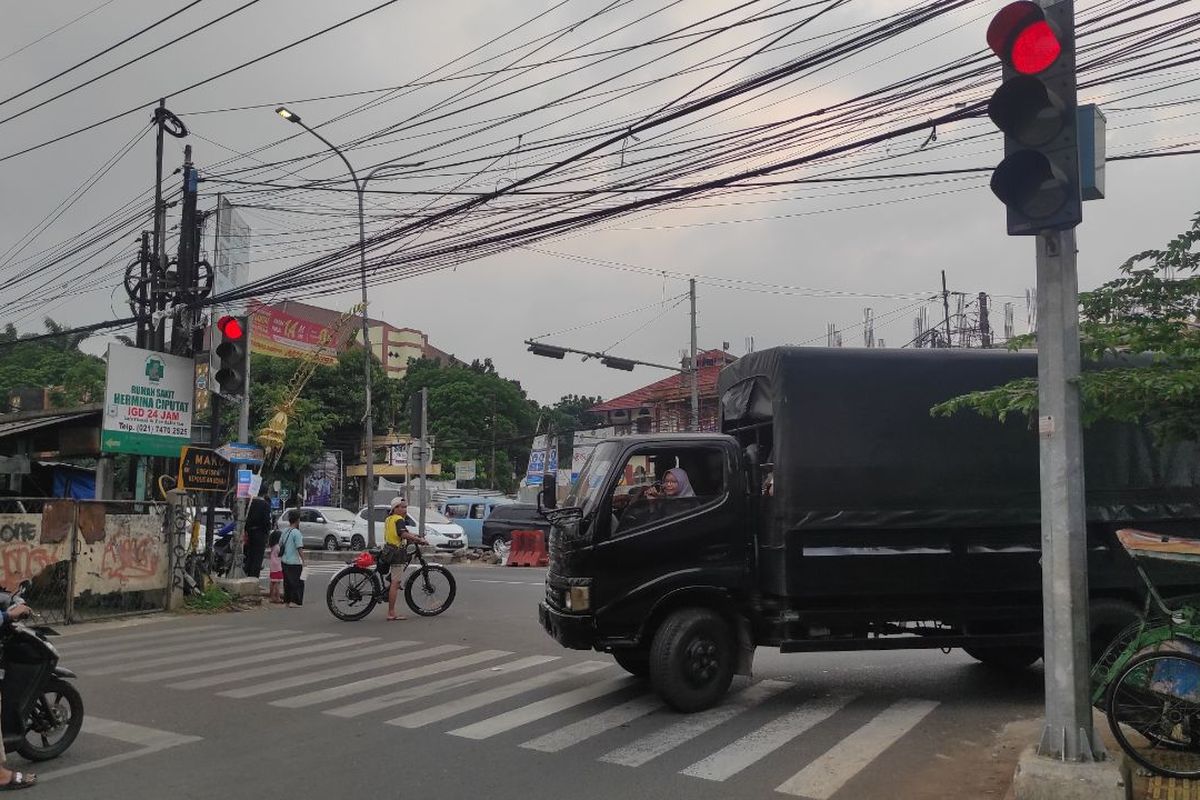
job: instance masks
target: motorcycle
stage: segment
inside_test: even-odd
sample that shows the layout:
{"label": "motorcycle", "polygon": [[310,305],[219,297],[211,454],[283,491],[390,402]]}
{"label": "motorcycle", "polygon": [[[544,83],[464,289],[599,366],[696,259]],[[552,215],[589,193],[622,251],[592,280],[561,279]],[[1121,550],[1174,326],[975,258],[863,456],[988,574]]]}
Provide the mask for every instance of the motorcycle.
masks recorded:
{"label": "motorcycle", "polygon": [[236,527],[235,522],[229,522],[214,534],[214,539],[211,568],[214,575],[223,576],[229,572],[233,562],[233,543]]}
{"label": "motorcycle", "polygon": [[[47,625],[27,625],[20,622],[11,622],[0,629],[0,668],[4,672],[0,684],[0,722],[5,750],[16,753],[31,761],[44,761],[58,757],[70,747],[77,737],[83,724],[84,709],[80,692],[67,680],[77,678],[73,672],[59,664],[59,652],[47,638],[59,634]],[[16,593],[0,592],[0,610],[24,603],[22,596],[29,588],[29,582],[23,582]]]}

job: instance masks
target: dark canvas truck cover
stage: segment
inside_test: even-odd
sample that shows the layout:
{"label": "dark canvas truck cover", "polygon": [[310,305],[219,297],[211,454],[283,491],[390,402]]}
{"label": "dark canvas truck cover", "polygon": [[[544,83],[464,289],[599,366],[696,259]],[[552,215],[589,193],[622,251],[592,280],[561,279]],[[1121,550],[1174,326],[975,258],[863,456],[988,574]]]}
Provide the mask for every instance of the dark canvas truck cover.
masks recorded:
{"label": "dark canvas truck cover", "polygon": [[[1038,434],[1020,414],[1002,423],[964,411],[947,418],[929,414],[933,405],[969,391],[994,387],[1015,378],[1036,376],[1036,353],[982,350],[924,350],[777,348],[749,354],[722,371],[718,384],[723,430],[747,442],[757,435],[763,440],[759,460],[773,466],[774,497],[765,501],[757,546],[759,590],[782,596],[904,595],[956,589],[968,594],[1040,592]],[[1200,460],[1193,444],[1156,447],[1149,433],[1138,426],[1104,423],[1084,433],[1092,592],[1111,582],[1128,583],[1131,574],[1110,534],[1125,525],[1200,536]],[[1195,577],[1179,574],[1171,580],[1196,584]]]}

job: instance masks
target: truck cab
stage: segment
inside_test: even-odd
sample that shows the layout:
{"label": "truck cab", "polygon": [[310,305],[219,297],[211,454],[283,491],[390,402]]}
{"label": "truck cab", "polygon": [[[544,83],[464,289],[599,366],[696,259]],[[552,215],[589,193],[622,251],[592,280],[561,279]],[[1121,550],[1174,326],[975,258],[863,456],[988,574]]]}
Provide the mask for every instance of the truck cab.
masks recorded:
{"label": "truck cab", "polygon": [[[1035,354],[991,351],[843,351],[814,348],[778,348],[750,354],[722,370],[718,385],[722,433],[627,435],[598,444],[560,509],[549,491],[539,501],[551,525],[546,595],[538,611],[543,628],[565,647],[609,652],[629,672],[649,677],[662,698],[678,711],[696,711],[717,703],[736,674],[748,674],[755,646],[773,646],[784,652],[937,648],[961,648],[978,660],[1005,668],[1022,668],[1040,659],[1043,641],[1037,438],[1023,419],[998,422],[970,415],[932,417],[931,407],[954,396],[1036,374]],[[1184,536],[1200,524],[1200,452],[1195,444],[1160,446],[1144,427],[1126,424],[1099,424],[1086,431],[1087,540],[1093,653],[1137,617],[1144,598],[1133,565],[1115,541],[1115,531],[1126,526]],[[1195,593],[1194,580],[1182,569],[1157,580],[1172,595]]]}

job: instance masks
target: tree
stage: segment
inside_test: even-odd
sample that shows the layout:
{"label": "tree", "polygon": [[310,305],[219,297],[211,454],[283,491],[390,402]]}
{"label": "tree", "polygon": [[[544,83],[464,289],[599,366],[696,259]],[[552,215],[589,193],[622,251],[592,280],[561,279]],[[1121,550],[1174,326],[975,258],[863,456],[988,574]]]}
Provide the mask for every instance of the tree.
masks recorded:
{"label": "tree", "polygon": [[[1160,441],[1200,440],[1200,326],[1196,317],[1200,308],[1200,250],[1200,214],[1196,215],[1189,229],[1176,236],[1164,249],[1152,249],[1134,255],[1119,267],[1119,276],[1092,291],[1080,294],[1080,340],[1085,369],[1079,381],[1084,425],[1100,420],[1144,423]],[[1001,386],[956,397],[933,408],[933,413],[945,416],[965,409],[1000,420],[1016,412],[1032,419],[1037,413],[1037,379],[1021,379]],[[1102,370],[1087,370],[1085,366],[1106,356],[1142,354],[1146,357]],[[1031,343],[1032,337],[1016,343],[1016,347]]]}
{"label": "tree", "polygon": [[[481,483],[508,492],[515,488],[514,470],[522,469],[529,456],[530,443],[538,416],[538,406],[529,399],[518,381],[505,379],[498,375],[490,359],[477,360],[466,366],[455,364],[445,365],[434,359],[423,358],[410,361],[405,378],[401,381],[400,395],[406,409],[409,401],[422,388],[428,388],[428,426],[436,444],[436,457],[447,477],[452,476],[454,461],[475,459]],[[495,458],[495,474],[491,473],[493,451]]]}
{"label": "tree", "polygon": [[[296,483],[311,464],[336,442],[353,443],[354,448],[361,442],[364,401],[362,349],[351,347],[339,354],[336,364],[317,367],[300,393],[288,426],[284,447],[272,477]],[[283,399],[299,361],[256,354],[251,357],[251,384],[250,427],[252,436],[268,422]],[[399,384],[387,377],[379,361],[373,358],[371,375],[373,422],[375,431],[382,433],[389,429],[399,409]],[[236,409],[223,415],[224,430],[236,430]]]}
{"label": "tree", "polygon": [[543,409],[543,413],[549,417],[555,431],[562,433],[559,437],[559,465],[564,468],[570,466],[573,452],[573,432],[598,427],[604,422],[599,415],[592,414],[587,410],[602,403],[601,397],[570,394],[563,396],[552,406]]}
{"label": "tree", "polygon": [[71,334],[48,317],[44,322],[48,334],[58,334],[55,338],[26,341],[31,335],[21,336],[13,324],[8,324],[0,335],[0,397],[3,401],[3,411],[8,411],[8,397],[13,390],[22,387],[50,388],[50,405],[57,407],[68,407],[84,403],[99,402],[103,396],[106,371],[104,359],[82,352],[79,348],[88,334]]}

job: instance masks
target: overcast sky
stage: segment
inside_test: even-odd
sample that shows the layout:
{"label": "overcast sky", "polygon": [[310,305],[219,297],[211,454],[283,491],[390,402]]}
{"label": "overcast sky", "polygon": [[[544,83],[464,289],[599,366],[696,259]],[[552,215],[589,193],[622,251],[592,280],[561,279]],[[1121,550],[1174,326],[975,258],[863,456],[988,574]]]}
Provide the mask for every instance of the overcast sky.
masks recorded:
{"label": "overcast sky", "polygon": [[[433,344],[464,359],[488,357],[543,403],[573,392],[613,397],[663,376],[651,369],[622,373],[571,357],[560,363],[527,354],[522,340],[550,333],[549,342],[656,362],[676,362],[689,339],[684,273],[699,275],[700,345],[744,354],[749,336],[757,349],[785,343],[824,345],[827,323],[838,323],[847,346],[861,346],[864,307],[876,313],[875,337],[894,347],[909,342],[920,296],[938,293],[943,269],[952,291],[992,294],[992,326],[1003,327],[1003,303],[1014,302],[1018,333],[1024,331],[1026,289],[1035,285],[1032,241],[1005,235],[1003,209],[979,175],[785,187],[699,199],[613,220],[549,241],[403,280],[371,283],[372,315],[427,332]],[[642,43],[731,6],[714,0],[508,0],[438,3],[403,0],[345,27],[193,91],[175,91],[372,7],[380,1],[263,0],[168,49],[16,119],[0,122],[0,158],[163,96],[195,135],[167,141],[168,187],[175,188],[183,143],[191,143],[202,176],[320,151],[321,144],[308,135],[241,157],[302,130],[273,115],[270,104],[403,85],[435,69],[439,78],[489,58],[478,73],[524,57],[521,67],[554,58],[607,33],[580,54]],[[392,139],[348,152],[360,168],[391,160],[427,162],[403,178],[375,183],[386,190],[491,190],[529,174],[545,156],[521,151],[528,141],[607,126],[696,89],[700,95],[852,34],[817,37],[896,13],[907,3],[851,0],[779,42],[792,47],[765,53],[718,77],[715,69],[668,77],[686,67],[799,21],[829,3],[750,2],[740,15],[786,12],[698,42],[672,57],[664,46],[594,64],[581,58],[503,74],[460,96],[477,78],[448,81],[411,91],[294,103],[307,122],[323,123],[374,98],[388,101],[320,129],[339,144],[424,113]],[[44,261],[26,259],[81,234],[153,185],[154,143],[147,109],[0,164],[0,283],[5,321],[34,332],[46,314],[69,326],[129,315],[119,278],[150,215],[97,244],[95,255],[20,277]],[[913,31],[735,108],[730,103],[678,135],[686,139],[801,115],[981,49],[988,19],[1003,3],[977,0]],[[1078,236],[1081,287],[1096,286],[1133,252],[1162,245],[1200,210],[1197,155],[1110,163],[1106,199],[1087,203]],[[0,100],[22,92],[186,4],[183,0],[69,0],[32,4],[5,0],[0,43]],[[212,208],[218,191],[230,191],[254,230],[251,276],[256,280],[357,240],[352,193],[298,193],[209,182],[201,184],[200,208]],[[1168,149],[1198,140],[1194,83],[1129,99],[1129,95],[1188,78],[1190,66],[1085,90],[1080,98],[1108,109],[1109,155]],[[890,158],[869,169],[896,172],[992,166],[1000,159],[1001,139],[984,119],[947,125],[919,152],[927,133],[915,133],[853,156],[859,162]],[[246,0],[204,0],[172,20],[38,90],[0,104],[2,120],[242,5]],[[650,84],[598,108],[558,107],[480,132],[481,123],[547,103],[602,78],[615,78],[605,89]],[[434,196],[375,195],[369,199],[370,231],[384,231],[420,211]],[[333,161],[245,172],[245,180],[288,184],[345,174]],[[479,223],[514,201],[487,206],[405,244],[413,247]],[[473,155],[504,153],[478,175],[441,168],[474,146]],[[698,172],[708,178],[801,154],[799,148]],[[773,177],[791,179],[854,166],[840,160]],[[918,122],[952,110],[944,104],[895,118],[896,125]],[[356,291],[314,300],[342,310],[357,300]],[[604,167],[622,169],[622,146],[602,152]],[[1197,0],[1163,14],[1162,19],[1200,14]],[[545,10],[545,14],[496,44],[487,41]],[[132,141],[129,151],[99,178],[90,176]],[[647,143],[629,140],[625,157],[635,164]],[[577,23],[574,29],[534,49],[530,42]],[[89,189],[65,211],[58,206],[83,184]],[[962,98],[985,98],[995,78]],[[587,146],[567,144],[553,152],[561,158]],[[548,78],[556,79],[504,98],[498,96]],[[1093,0],[1080,9],[1131,5]],[[858,134],[846,129],[829,141],[848,141]],[[252,104],[263,108],[196,114]],[[37,44],[24,46],[87,13]]]}

